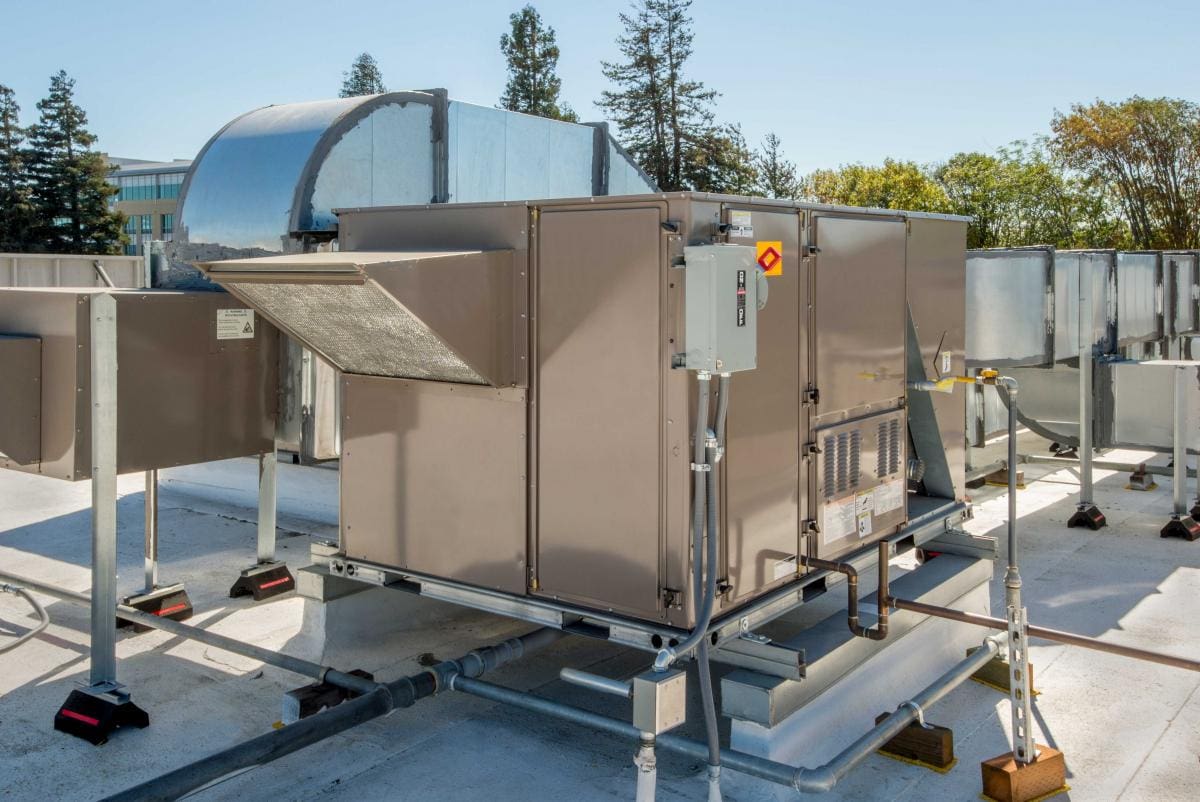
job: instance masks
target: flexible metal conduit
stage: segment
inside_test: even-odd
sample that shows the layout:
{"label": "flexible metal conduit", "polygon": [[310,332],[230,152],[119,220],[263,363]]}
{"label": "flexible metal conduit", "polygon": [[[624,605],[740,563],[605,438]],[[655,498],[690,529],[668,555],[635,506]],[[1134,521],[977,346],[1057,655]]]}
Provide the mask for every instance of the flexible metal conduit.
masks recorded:
{"label": "flexible metal conduit", "polygon": [[862,627],[859,621],[858,571],[849,563],[829,561],[811,557],[802,557],[802,562],[806,566],[820,570],[837,572],[846,576],[848,601],[847,620],[850,631],[856,636],[876,640],[884,640],[888,634],[889,616],[887,601],[889,597],[889,567],[890,545],[885,539],[878,542],[878,581],[877,596],[878,618],[876,627]]}
{"label": "flexible metal conduit", "polygon": [[[984,639],[983,645],[911,700],[900,705],[897,711],[845,749],[829,762],[817,768],[794,767],[780,762],[729,749],[721,749],[722,764],[737,771],[806,793],[828,792],[858,764],[889,741],[948,693],[967,679],[994,656],[1006,641],[1006,633]],[[450,687],[455,690],[623,737],[639,740],[641,733],[630,723],[487,682],[460,675],[451,679]],[[696,760],[708,760],[707,744],[668,733],[657,736],[657,746]]]}
{"label": "flexible metal conduit", "polygon": [[425,671],[384,684],[375,684],[370,692],[316,715],[251,739],[107,798],[102,802],[167,802],[237,771],[268,763],[399,708],[410,707],[418,700],[431,696],[448,687],[456,677],[477,677],[488,671],[513,661],[564,636],[561,630],[541,629],[496,645],[474,650],[455,660],[446,661]]}
{"label": "flexible metal conduit", "polygon": [[[1031,625],[1027,625],[1027,637],[1033,637],[1188,670],[1200,672],[1200,660],[1196,660],[1113,643],[1073,633]],[[1006,630],[1008,625],[1005,620],[890,596],[889,601],[894,608],[997,630]]]}
{"label": "flexible metal conduit", "polygon": [[0,654],[10,651],[27,642],[44,630],[49,625],[50,619],[44,608],[23,586],[0,583],[0,592],[17,595],[24,599],[32,608],[39,621],[35,626],[23,634],[8,642],[0,644]]}
{"label": "flexible metal conduit", "polygon": [[[156,616],[118,603],[114,615],[124,620],[202,643],[304,676],[310,677],[358,693],[368,693],[376,689],[376,683],[337,669],[240,641],[206,630],[170,619]],[[58,599],[83,606],[90,606],[92,600],[88,594],[61,588],[1,571],[0,578]]]}

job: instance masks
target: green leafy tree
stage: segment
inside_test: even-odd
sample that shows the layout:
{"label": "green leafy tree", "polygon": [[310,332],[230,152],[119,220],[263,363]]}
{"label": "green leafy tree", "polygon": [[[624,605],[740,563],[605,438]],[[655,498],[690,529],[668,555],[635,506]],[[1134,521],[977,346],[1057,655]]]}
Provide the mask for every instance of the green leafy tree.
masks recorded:
{"label": "green leafy tree", "polygon": [[382,74],[374,58],[368,52],[362,52],[354,61],[349,71],[343,73],[343,83],[339,95],[343,98],[383,93],[387,91],[382,78]]}
{"label": "green leafy tree", "polygon": [[1148,99],[1135,96],[1117,104],[1098,100],[1090,105],[1074,105],[1069,114],[1057,113],[1052,121],[1053,147],[1060,160],[1114,198],[1127,224],[1134,248],[1196,248],[1200,244],[1200,106],[1189,101],[1166,98]]}
{"label": "green leafy tree", "polygon": [[1019,142],[998,150],[995,155],[979,153],[958,153],[935,170],[933,175],[946,193],[954,213],[972,216],[973,220],[968,229],[968,247],[977,248],[1048,244],[1063,248],[1080,247],[1119,247],[1126,243],[1123,226],[1106,203],[1104,193],[1098,192],[1086,179],[1069,174],[1049,157],[1043,140],[1033,143]]}
{"label": "green leafy tree", "polygon": [[29,249],[33,232],[34,212],[26,174],[23,147],[26,132],[19,124],[19,108],[13,91],[0,83],[0,251],[24,251]]}
{"label": "green leafy tree", "polygon": [[694,189],[708,192],[743,195],[753,195],[758,184],[758,171],[754,165],[754,158],[739,127],[735,125],[728,125],[711,129],[693,140],[692,145],[686,151],[687,160],[684,165],[684,183]]}
{"label": "green leafy tree", "polygon": [[108,180],[110,167],[102,155],[91,150],[96,138],[87,130],[87,114],[73,101],[74,80],[61,71],[52,77],[48,96],[37,104],[40,114],[39,121],[29,128],[25,161],[36,218],[35,245],[42,251],[75,253],[113,253],[124,240],[123,215],[110,209],[110,199],[118,190]]}
{"label": "green leafy tree", "polygon": [[795,199],[801,195],[801,186],[795,165],[783,156],[781,139],[773,132],[769,132],[764,139],[762,149],[753,156],[754,165],[757,171],[757,181],[754,192],[764,197],[786,199]]}
{"label": "green leafy tree", "polygon": [[616,87],[603,92],[598,104],[614,119],[626,148],[661,189],[668,191],[685,189],[714,190],[710,179],[721,171],[714,167],[720,160],[739,151],[728,126],[715,126],[713,105],[718,93],[685,76],[685,65],[692,52],[692,23],[688,13],[692,0],[642,0],[633,13],[619,15],[625,31],[617,41],[623,60],[602,63],[603,73]]}
{"label": "green leafy tree", "polygon": [[527,5],[519,11],[510,15],[511,31],[500,37],[500,48],[507,62],[508,81],[501,99],[501,107],[508,110],[572,122],[578,122],[578,116],[568,105],[560,102],[561,81],[556,72],[560,54],[554,29],[543,25],[540,15],[532,5]]}
{"label": "green leafy tree", "polygon": [[815,202],[843,205],[945,213],[951,210],[950,201],[942,187],[924,170],[914,162],[885,159],[883,166],[848,165],[835,170],[817,170],[803,180],[803,194]]}

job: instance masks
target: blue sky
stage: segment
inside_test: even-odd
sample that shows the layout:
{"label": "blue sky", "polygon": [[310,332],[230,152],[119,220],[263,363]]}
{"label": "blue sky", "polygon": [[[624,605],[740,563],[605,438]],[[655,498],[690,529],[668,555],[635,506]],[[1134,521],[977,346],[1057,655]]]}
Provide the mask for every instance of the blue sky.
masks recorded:
{"label": "blue sky", "polygon": [[[802,170],[895,157],[932,163],[961,150],[991,150],[1013,140],[1045,133],[1054,111],[1084,100],[1164,95],[1200,100],[1200,61],[1196,43],[1200,5],[1193,2],[1022,2],[820,2],[773,0],[696,0],[693,76],[720,92],[718,118],[740,123],[752,144],[773,129]],[[364,49],[378,58],[389,89],[446,87],[455,99],[493,105],[504,86],[504,65],[496,42],[520,1],[448,0],[348,0],[339,3],[292,0],[192,1],[0,0],[4,31],[0,48],[0,81],[16,90],[25,121],[32,120],[51,73],[61,68],[77,79],[77,97],[87,111],[100,148],[116,155],[158,159],[191,157],[228,119],[257,106],[335,96],[351,59]],[[542,0],[534,4],[559,35],[564,97],[587,121],[603,117],[592,104],[605,85],[598,63],[617,57],[618,12],[629,7],[627,0]]]}

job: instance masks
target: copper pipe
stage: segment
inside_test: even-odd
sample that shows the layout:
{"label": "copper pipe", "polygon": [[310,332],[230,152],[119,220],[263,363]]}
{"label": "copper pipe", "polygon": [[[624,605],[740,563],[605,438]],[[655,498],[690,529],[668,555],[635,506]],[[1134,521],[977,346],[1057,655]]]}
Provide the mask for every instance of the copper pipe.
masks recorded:
{"label": "copper pipe", "polygon": [[842,573],[847,581],[848,609],[847,622],[850,630],[855,636],[876,640],[884,640],[888,632],[889,567],[890,545],[885,539],[878,542],[878,583],[877,596],[878,618],[876,626],[871,628],[860,626],[858,610],[858,572],[850,563],[829,561],[813,557],[802,556],[802,564],[813,569]]}
{"label": "copper pipe", "polygon": [[[1200,661],[1172,655],[1116,644],[1098,639],[1063,631],[1027,625],[1027,637],[1033,637],[1188,670],[1200,672]],[[920,602],[890,597],[888,601],[895,608],[1002,631],[1007,630],[1008,624],[1002,619],[941,607]]]}

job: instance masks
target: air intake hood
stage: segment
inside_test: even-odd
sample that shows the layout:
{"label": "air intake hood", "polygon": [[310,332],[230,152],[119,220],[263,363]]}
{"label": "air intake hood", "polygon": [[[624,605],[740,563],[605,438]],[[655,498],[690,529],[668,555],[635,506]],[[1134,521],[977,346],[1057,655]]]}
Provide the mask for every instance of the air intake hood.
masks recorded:
{"label": "air intake hood", "polygon": [[229,260],[197,264],[207,276],[344,373],[434,380],[500,387],[526,384],[525,271],[516,268],[517,254],[511,250],[429,252],[330,252]]}

